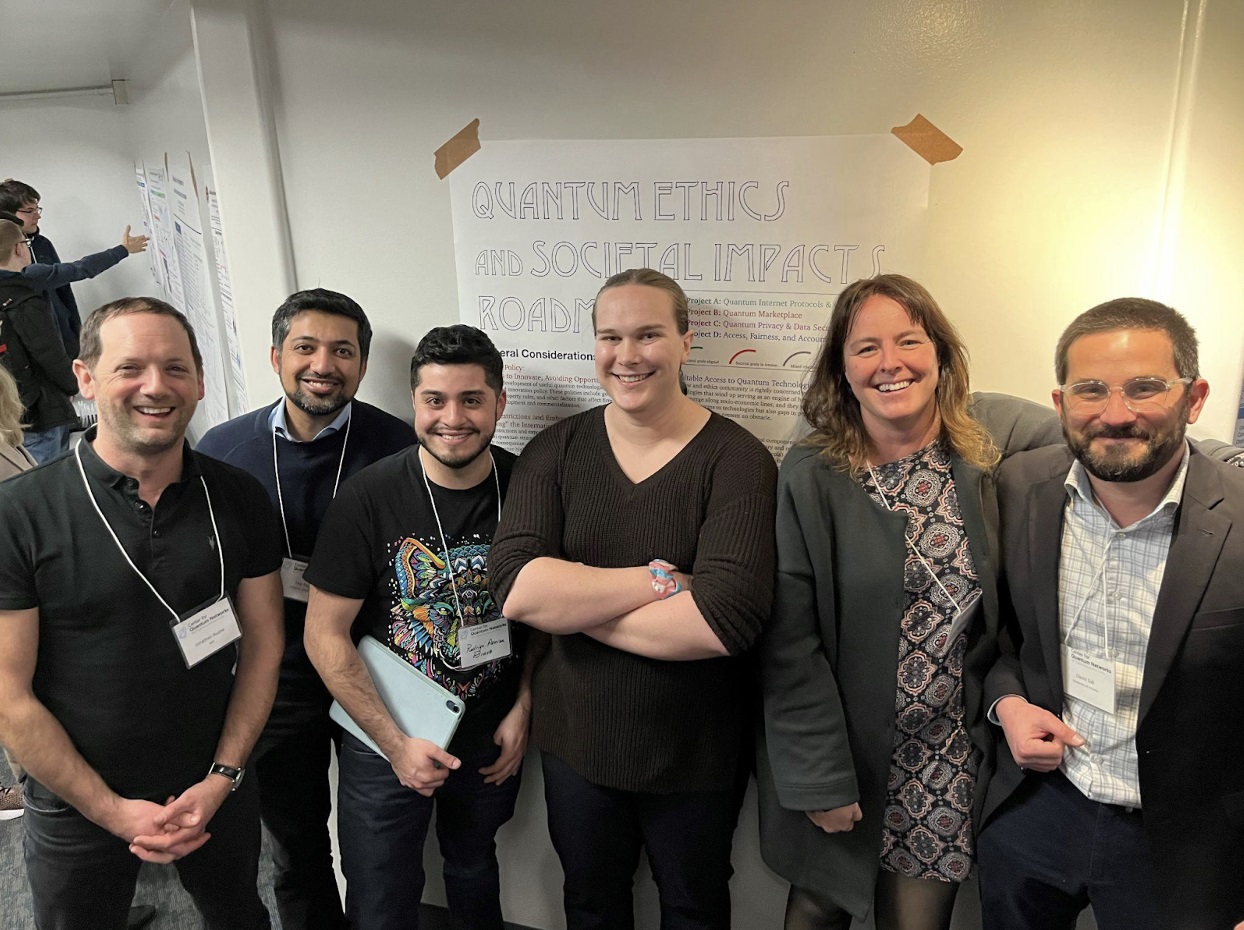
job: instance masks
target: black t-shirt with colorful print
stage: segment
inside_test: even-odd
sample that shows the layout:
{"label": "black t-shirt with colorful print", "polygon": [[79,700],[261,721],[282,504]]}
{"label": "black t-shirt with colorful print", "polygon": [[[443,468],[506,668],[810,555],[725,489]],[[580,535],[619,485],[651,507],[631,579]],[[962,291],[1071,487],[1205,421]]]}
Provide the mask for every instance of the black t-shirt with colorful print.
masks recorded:
{"label": "black t-shirt with colorful print", "polygon": [[[511,655],[462,670],[458,638],[459,628],[497,620],[502,614],[490,591],[486,560],[498,522],[499,494],[504,498],[515,456],[493,445],[492,454],[497,469],[478,485],[462,491],[425,483],[418,445],[368,466],[344,484],[327,512],[305,578],[312,584],[335,595],[364,600],[354,627],[355,639],[369,634],[466,703],[466,712],[448,750],[462,757],[482,753],[492,747],[495,728],[515,703],[521,670],[521,626],[511,625]],[[453,575],[452,585],[446,566],[446,546]]]}

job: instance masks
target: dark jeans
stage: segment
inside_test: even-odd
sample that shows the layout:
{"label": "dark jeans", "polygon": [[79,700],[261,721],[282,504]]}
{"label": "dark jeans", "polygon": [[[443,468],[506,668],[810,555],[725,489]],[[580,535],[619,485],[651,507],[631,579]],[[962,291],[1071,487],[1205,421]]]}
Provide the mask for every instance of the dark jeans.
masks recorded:
{"label": "dark jeans", "polygon": [[1091,904],[1099,930],[1160,930],[1168,924],[1154,896],[1149,848],[1141,812],[1091,801],[1058,771],[1044,775],[1031,774],[986,826],[978,840],[978,864],[984,929],[992,930],[1072,930],[1079,914]]}
{"label": "dark jeans", "polygon": [[321,706],[285,705],[278,699],[255,754],[254,774],[259,787],[261,816],[273,842],[274,892],[282,930],[348,930],[349,926],[344,915],[335,876],[328,822],[331,811],[331,795],[328,772],[332,748],[340,739],[340,728],[329,719],[327,702]]}
{"label": "dark jeans", "polygon": [[480,756],[461,758],[462,765],[430,799],[400,784],[389,763],[350,734],[345,733],[339,758],[338,825],[343,870],[347,880],[347,914],[355,930],[417,930],[424,883],[423,849],[435,803],[437,837],[444,862],[444,877],[449,910],[456,923],[467,930],[503,930],[495,839],[497,830],[512,817],[519,789],[518,774],[499,786],[487,784],[477,770],[496,761],[499,749]]}
{"label": "dark jeans", "polygon": [[633,882],[641,849],[645,847],[659,894],[662,930],[730,930],[731,845],[743,796],[739,790],[668,793],[633,792],[601,787],[585,779],[564,762],[547,753],[542,754],[550,835],[565,873],[564,902],[568,930],[630,930],[634,927]]}
{"label": "dark jeans", "polygon": [[[141,862],[123,841],[87,819],[35,781],[26,780],[24,858],[33,895],[35,923],[39,930],[125,930]],[[208,930],[268,930],[270,922],[257,890],[260,836],[257,788],[245,780],[215,814],[208,827],[211,837],[201,848],[174,863],[181,882],[202,915]]]}

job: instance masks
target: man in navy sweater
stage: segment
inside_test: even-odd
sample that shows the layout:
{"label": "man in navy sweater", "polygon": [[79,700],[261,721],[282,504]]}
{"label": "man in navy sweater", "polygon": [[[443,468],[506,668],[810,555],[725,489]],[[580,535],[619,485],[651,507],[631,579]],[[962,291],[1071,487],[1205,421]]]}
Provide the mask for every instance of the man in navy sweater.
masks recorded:
{"label": "man in navy sweater", "polygon": [[283,570],[286,645],[277,696],[269,722],[254,753],[263,820],[275,842],[276,898],[282,926],[288,930],[344,930],[348,928],[337,891],[327,824],[331,805],[328,777],[331,744],[340,734],[327,715],[332,699],[308,659],[303,644],[307,588],[301,577],[325,514],[341,483],[362,468],[414,444],[412,426],[373,406],[354,399],[366,367],[372,332],[365,313],[355,301],[337,292],[317,288],[294,293],[278,309],[273,317],[271,361],[285,394],[279,401],[213,428],[201,440],[196,450],[247,470],[262,482],[283,519],[286,550]]}

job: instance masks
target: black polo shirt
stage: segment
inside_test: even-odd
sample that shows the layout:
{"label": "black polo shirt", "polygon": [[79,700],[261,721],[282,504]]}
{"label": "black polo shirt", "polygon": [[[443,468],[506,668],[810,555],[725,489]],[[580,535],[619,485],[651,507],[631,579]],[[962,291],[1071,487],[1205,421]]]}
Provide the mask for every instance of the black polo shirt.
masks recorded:
{"label": "black polo shirt", "polygon": [[[87,495],[76,456],[68,455],[0,484],[0,610],[39,609],[39,646],[32,690],[62,725],[82,756],[120,796],[162,801],[204,777],[214,757],[232,687],[236,648],[227,647],[188,670],[171,628],[174,618],[125,560]],[[240,579],[275,572],[281,565],[280,524],[261,485],[250,474],[185,448],[182,478],[164,490],[154,510],[139,498],[137,481],[111,469],[92,450],[93,430],[80,447],[82,464],[99,507],[135,565],[175,611],[183,615],[217,598],[220,590],[220,564],[204,485],[206,481],[224,554],[226,592],[235,598]]]}

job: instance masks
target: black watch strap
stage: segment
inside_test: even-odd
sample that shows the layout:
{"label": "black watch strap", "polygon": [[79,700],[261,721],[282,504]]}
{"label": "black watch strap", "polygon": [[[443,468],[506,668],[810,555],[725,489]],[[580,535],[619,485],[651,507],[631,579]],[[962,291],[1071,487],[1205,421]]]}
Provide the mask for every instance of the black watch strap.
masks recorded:
{"label": "black watch strap", "polygon": [[229,779],[232,783],[231,792],[236,790],[240,784],[245,773],[245,768],[229,766],[221,763],[213,762],[209,770],[208,775],[220,775]]}

